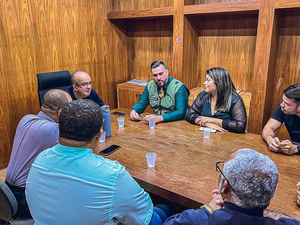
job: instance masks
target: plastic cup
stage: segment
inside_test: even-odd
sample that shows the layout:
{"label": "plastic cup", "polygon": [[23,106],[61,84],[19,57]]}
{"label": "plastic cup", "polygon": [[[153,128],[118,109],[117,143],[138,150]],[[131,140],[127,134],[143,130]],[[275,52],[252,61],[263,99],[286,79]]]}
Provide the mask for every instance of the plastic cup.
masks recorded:
{"label": "plastic cup", "polygon": [[204,134],[204,138],[210,138],[211,130],[210,128],[206,127],[204,127],[203,130]]}
{"label": "plastic cup", "polygon": [[148,168],[149,167],[151,168],[155,166],[156,154],[157,153],[149,152],[146,154]]}
{"label": "plastic cup", "polygon": [[106,133],[104,130],[99,141],[101,143],[105,142],[106,134]]}
{"label": "plastic cup", "polygon": [[149,125],[150,129],[154,129],[155,127],[155,119],[150,119],[149,121]]}
{"label": "plastic cup", "polygon": [[119,117],[118,119],[117,117],[119,127],[124,127],[124,122],[125,118],[123,117]]}

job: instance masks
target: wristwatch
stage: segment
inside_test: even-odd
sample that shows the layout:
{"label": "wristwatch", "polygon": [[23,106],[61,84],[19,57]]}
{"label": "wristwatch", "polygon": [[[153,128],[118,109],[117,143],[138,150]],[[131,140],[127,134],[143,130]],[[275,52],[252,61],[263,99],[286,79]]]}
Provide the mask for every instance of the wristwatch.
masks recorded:
{"label": "wristwatch", "polygon": [[213,210],[207,205],[203,205],[199,208],[201,209],[204,208],[211,213],[213,213]]}

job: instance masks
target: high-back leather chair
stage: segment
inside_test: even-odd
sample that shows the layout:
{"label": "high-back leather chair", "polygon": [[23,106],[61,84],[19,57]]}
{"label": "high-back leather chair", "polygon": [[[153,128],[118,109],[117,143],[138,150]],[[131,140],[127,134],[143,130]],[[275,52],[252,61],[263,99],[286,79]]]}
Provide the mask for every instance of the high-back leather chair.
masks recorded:
{"label": "high-back leather chair", "polygon": [[41,106],[43,99],[44,96],[46,92],[52,89],[58,89],[65,90],[71,86],[72,86],[70,79],[70,72],[66,70],[65,71],[61,71],[46,73],[39,73],[37,74],[38,82],[38,90],[39,100],[40,106]]}
{"label": "high-back leather chair", "polygon": [[18,218],[14,219],[12,218],[15,214],[17,212],[18,206],[17,201],[14,195],[10,189],[5,182],[3,182],[0,178],[0,220],[7,221],[11,222],[8,224],[19,225],[30,225],[34,224],[34,220],[31,218]]}

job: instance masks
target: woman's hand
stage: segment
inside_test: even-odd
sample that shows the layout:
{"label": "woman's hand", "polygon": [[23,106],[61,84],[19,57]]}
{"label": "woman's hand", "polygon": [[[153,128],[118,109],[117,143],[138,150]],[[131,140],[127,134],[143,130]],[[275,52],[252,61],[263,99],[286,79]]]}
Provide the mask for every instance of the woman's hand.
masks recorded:
{"label": "woman's hand", "polygon": [[223,133],[224,132],[228,132],[228,130],[226,130],[222,127],[220,127],[220,126],[213,123],[206,123],[206,126],[204,127],[208,127],[219,131]]}
{"label": "woman's hand", "polygon": [[198,124],[203,127],[205,126],[205,123],[210,123],[208,122],[212,123],[212,120],[211,119],[213,118],[209,117],[200,116],[198,117],[197,118],[195,122],[197,124]]}
{"label": "woman's hand", "polygon": [[221,119],[209,117],[199,116],[195,121],[195,123],[203,127],[207,126],[208,128],[207,124],[210,123],[218,125],[220,127],[222,127],[222,122],[223,120]]}

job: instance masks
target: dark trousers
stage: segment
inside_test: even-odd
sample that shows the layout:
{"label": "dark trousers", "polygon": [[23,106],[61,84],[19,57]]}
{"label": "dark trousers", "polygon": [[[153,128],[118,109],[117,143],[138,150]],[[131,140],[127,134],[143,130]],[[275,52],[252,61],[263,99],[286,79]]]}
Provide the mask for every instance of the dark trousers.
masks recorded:
{"label": "dark trousers", "polygon": [[166,219],[172,215],[172,212],[169,206],[161,204],[157,204],[159,205],[155,205],[154,208],[153,214],[150,222],[149,225],[162,225]]}
{"label": "dark trousers", "polygon": [[18,209],[16,213],[13,217],[14,218],[22,217],[23,218],[32,218],[31,214],[30,213],[28,205],[26,200],[25,193],[25,187],[20,187],[12,185],[6,182],[6,183],[10,189],[13,193],[17,201],[18,205]]}

